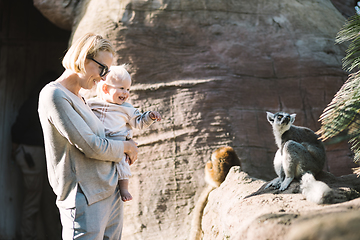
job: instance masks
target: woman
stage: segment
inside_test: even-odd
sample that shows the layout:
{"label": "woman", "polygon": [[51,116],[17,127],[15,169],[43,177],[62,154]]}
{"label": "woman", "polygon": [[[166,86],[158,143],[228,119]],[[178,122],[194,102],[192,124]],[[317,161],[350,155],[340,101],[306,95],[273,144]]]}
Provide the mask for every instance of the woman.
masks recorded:
{"label": "woman", "polygon": [[63,228],[63,239],[121,239],[121,235],[123,219],[123,206],[117,186],[117,175],[115,162],[120,162],[125,153],[129,155],[132,164],[137,158],[137,147],[135,141],[117,141],[106,139],[103,125],[93,113],[79,93],[80,88],[90,89],[103,79],[108,72],[113,60],[114,51],[110,42],[98,35],[87,34],[72,45],[63,59],[64,73],[55,81],[50,83],[43,88],[40,94],[38,111],[44,135],[49,182],[57,196],[57,205],[59,209]]}

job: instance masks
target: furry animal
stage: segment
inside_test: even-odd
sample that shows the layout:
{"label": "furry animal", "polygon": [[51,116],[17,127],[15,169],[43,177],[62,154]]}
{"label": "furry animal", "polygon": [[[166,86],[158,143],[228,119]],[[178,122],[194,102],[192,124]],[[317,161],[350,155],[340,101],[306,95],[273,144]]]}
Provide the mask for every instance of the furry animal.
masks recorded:
{"label": "furry animal", "polygon": [[205,181],[210,185],[214,187],[219,187],[221,183],[225,180],[227,174],[232,166],[241,166],[240,160],[239,159],[236,153],[233,149],[232,147],[226,146],[227,147],[222,147],[214,151],[211,156],[211,161],[206,162],[205,171]]}
{"label": "furry animal", "polygon": [[319,181],[317,181],[311,173],[305,173],[302,177],[300,186],[301,188],[302,193],[306,198],[309,201],[313,202],[317,204],[324,204],[331,203],[332,200],[334,196],[334,192],[333,191],[328,185],[323,182]]}
{"label": "furry animal", "polygon": [[191,228],[189,240],[198,240],[202,239],[202,230],[201,223],[204,209],[207,203],[210,192],[219,186],[225,179],[229,171],[232,166],[241,166],[241,163],[235,151],[231,147],[227,146],[226,147],[222,147],[214,151],[211,156],[211,160],[206,163],[205,170],[205,180],[208,184],[206,188],[202,192],[195,206],[193,218],[191,224]]}
{"label": "furry animal", "polygon": [[274,114],[267,111],[267,119],[272,126],[275,139],[278,149],[275,155],[274,162],[274,167],[278,177],[271,181],[266,187],[267,188],[271,186],[278,188],[282,191],[288,188],[288,187],[294,178],[300,179],[307,171],[314,176],[322,170],[324,166],[326,157],[325,148],[322,142],[312,130],[308,128],[292,125],[295,120],[296,114],[291,114],[280,112]]}

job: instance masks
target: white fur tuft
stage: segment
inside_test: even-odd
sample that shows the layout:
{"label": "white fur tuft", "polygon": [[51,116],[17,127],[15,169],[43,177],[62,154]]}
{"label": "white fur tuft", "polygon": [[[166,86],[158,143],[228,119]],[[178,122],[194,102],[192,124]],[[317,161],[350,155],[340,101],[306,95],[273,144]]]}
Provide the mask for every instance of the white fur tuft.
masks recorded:
{"label": "white fur tuft", "polygon": [[326,184],[324,182],[318,181],[317,181],[311,173],[305,173],[302,177],[300,186],[302,191],[302,194],[305,196],[307,200],[313,202],[317,204],[322,204],[331,203],[328,201],[331,201],[333,193],[332,189]]}

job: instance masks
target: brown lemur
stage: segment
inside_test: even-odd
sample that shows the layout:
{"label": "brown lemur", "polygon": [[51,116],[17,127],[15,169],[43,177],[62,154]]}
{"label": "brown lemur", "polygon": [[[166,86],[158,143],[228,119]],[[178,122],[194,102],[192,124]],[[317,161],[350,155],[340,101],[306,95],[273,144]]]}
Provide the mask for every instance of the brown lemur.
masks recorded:
{"label": "brown lemur", "polygon": [[205,207],[207,203],[208,197],[211,191],[220,186],[225,179],[229,171],[232,166],[241,166],[241,163],[236,153],[232,147],[227,146],[219,148],[213,152],[211,156],[211,160],[206,163],[205,168],[205,181],[209,184],[202,192],[195,206],[193,218],[191,224],[191,228],[189,240],[198,240],[202,239],[202,229],[201,224],[203,212]]}
{"label": "brown lemur", "polygon": [[291,114],[280,112],[274,114],[267,111],[267,119],[273,128],[273,132],[278,149],[274,158],[274,169],[278,176],[265,187],[267,188],[272,186],[282,191],[288,188],[288,187],[294,178],[299,179],[306,173],[312,174],[313,178],[306,175],[302,182],[301,188],[305,196],[308,200],[317,199],[317,203],[320,204],[324,200],[321,196],[326,195],[329,191],[328,187],[316,187],[324,184],[318,184],[314,177],[317,174],[323,169],[326,158],[325,148],[323,143],[315,133],[309,128],[291,125],[294,123],[296,114]]}

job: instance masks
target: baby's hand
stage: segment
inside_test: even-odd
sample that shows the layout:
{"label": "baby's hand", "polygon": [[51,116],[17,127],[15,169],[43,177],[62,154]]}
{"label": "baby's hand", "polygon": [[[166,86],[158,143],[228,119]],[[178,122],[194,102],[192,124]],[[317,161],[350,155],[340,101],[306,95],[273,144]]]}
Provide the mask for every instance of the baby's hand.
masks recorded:
{"label": "baby's hand", "polygon": [[159,113],[156,111],[151,111],[149,115],[152,120],[161,121],[161,117],[160,113]]}

